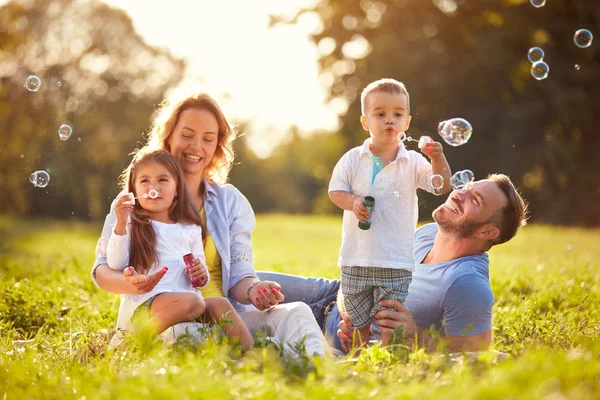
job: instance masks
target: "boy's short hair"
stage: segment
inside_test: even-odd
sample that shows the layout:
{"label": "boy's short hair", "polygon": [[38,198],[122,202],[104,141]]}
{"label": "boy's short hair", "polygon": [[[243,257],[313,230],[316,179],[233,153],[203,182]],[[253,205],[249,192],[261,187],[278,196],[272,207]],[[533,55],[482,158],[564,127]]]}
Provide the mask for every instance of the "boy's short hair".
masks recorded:
{"label": "boy's short hair", "polygon": [[408,91],[403,83],[391,78],[384,78],[373,82],[366,86],[363,90],[361,96],[361,111],[363,116],[365,115],[365,111],[367,104],[368,97],[371,93],[378,92],[386,92],[392,94],[402,94],[406,95],[408,107],[407,114],[410,115],[410,97]]}

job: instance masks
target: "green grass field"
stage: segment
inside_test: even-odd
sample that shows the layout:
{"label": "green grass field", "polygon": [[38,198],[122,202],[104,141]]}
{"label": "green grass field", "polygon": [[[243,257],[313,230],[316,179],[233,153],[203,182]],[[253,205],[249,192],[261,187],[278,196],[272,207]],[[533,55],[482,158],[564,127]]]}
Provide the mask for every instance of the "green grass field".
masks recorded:
{"label": "green grass field", "polygon": [[[407,355],[378,347],[364,351],[358,360],[283,361],[271,348],[256,349],[242,356],[221,343],[209,342],[195,349],[165,348],[140,340],[130,340],[116,350],[105,349],[116,320],[118,298],[95,287],[88,275],[100,226],[47,220],[24,221],[5,217],[0,220],[0,399],[37,399],[41,398],[110,399],[264,398],[301,399],[357,398],[550,399],[598,399],[600,393],[600,231],[536,226],[528,226],[512,241],[491,251],[491,278],[496,300],[494,308],[494,349],[512,355],[507,360],[497,361],[493,353],[486,353],[477,358],[461,357],[452,361],[442,354],[426,354],[420,349]],[[254,239],[256,268],[315,276],[337,277],[339,271],[336,266],[341,220],[336,217],[260,215]]]}

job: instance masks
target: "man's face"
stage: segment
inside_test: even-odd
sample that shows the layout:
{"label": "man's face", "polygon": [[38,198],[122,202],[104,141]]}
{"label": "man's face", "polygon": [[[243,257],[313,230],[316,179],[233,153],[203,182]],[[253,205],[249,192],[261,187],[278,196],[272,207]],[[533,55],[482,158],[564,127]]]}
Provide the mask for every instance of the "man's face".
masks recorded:
{"label": "man's face", "polygon": [[442,231],[455,234],[461,238],[468,238],[473,236],[478,230],[486,225],[491,224],[490,219],[502,208],[508,204],[508,199],[499,187],[494,181],[486,179],[477,181],[470,185],[463,191],[453,191],[448,197],[447,201],[436,209],[434,211],[432,215]]}

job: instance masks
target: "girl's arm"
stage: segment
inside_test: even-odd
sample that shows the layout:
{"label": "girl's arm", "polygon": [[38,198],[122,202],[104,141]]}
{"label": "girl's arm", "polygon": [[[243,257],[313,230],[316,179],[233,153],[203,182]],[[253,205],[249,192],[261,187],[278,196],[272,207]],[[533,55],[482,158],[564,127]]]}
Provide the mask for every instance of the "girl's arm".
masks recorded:
{"label": "girl's arm", "polygon": [[101,236],[98,241],[96,249],[96,260],[92,269],[91,274],[93,281],[101,288],[111,293],[120,294],[137,294],[146,293],[152,290],[160,280],[166,271],[160,270],[148,276],[139,275],[130,267],[125,269],[123,272],[111,269],[108,264],[107,255],[107,247],[116,222],[116,215],[114,211],[115,201],[113,201],[110,212],[106,217]]}
{"label": "girl's arm", "polygon": [[94,280],[99,287],[111,293],[118,294],[142,294],[150,292],[162,278],[167,270],[164,268],[150,275],[140,275],[131,267],[127,267],[124,271],[120,271],[112,269],[106,264],[101,264],[95,267],[95,275]]}

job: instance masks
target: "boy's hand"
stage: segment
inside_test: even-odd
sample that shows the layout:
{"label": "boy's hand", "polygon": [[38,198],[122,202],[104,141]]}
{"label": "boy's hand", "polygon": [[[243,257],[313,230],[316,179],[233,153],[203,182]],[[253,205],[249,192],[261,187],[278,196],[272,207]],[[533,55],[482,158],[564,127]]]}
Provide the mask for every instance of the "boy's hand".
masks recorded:
{"label": "boy's hand", "polygon": [[433,141],[430,142],[425,144],[421,150],[422,153],[428,156],[431,160],[436,159],[442,156],[443,154],[443,148],[441,143]]}
{"label": "boy's hand", "polygon": [[370,217],[370,212],[368,208],[363,205],[362,201],[362,197],[354,197],[353,199],[352,208],[355,215],[359,221],[364,223],[368,221]]}
{"label": "boy's hand", "polygon": [[126,227],[127,219],[133,210],[133,205],[129,204],[129,197],[126,195],[122,195],[117,201],[115,206],[116,222],[114,232],[119,235],[123,235],[126,234]]}
{"label": "boy's hand", "polygon": [[199,288],[203,286],[207,283],[208,279],[208,271],[206,267],[202,264],[200,259],[195,258],[193,262],[191,267],[186,270],[192,281],[198,280]]}

